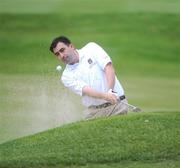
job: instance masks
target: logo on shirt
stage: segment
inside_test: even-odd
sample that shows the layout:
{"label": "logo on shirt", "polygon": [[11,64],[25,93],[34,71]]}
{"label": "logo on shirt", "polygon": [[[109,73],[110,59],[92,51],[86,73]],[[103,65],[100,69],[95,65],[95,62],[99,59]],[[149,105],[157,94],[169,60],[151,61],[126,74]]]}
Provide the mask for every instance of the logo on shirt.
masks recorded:
{"label": "logo on shirt", "polygon": [[92,59],[89,58],[88,61],[89,64],[92,64],[93,60],[92,62]]}

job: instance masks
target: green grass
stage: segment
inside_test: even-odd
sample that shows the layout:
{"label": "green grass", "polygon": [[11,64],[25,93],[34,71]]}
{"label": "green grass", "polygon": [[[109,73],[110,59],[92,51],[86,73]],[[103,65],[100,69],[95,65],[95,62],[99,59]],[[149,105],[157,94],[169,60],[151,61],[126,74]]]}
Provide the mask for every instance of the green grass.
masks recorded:
{"label": "green grass", "polygon": [[[70,36],[77,47],[80,48],[86,43],[90,41],[95,41],[103,46],[113,59],[117,73],[121,75],[133,75],[165,77],[179,77],[179,59],[178,55],[180,54],[179,47],[180,40],[179,39],[179,15],[173,14],[158,14],[148,13],[144,14],[140,13],[138,14],[101,14],[65,16],[58,15],[1,15],[0,19],[1,25],[0,40],[1,44],[0,48],[2,52],[0,59],[0,69],[1,73],[10,74],[24,73],[25,74],[40,74],[43,72],[47,72],[57,62],[53,57],[48,50],[50,42],[54,36],[61,34],[66,34]],[[21,62],[21,66],[17,66],[19,62]],[[9,56],[11,52],[14,56]]]}
{"label": "green grass", "polygon": [[179,13],[180,11],[180,4],[179,0],[150,0],[114,0],[108,1],[110,0],[97,0],[99,1],[94,0],[88,1],[90,0],[74,0],[76,1],[70,0],[30,0],[32,1],[24,0],[17,0],[13,1],[9,0],[1,0],[0,3],[0,13],[18,13],[22,14],[27,13],[47,13],[68,14],[66,13],[75,14],[75,13],[82,14],[89,13],[93,14],[102,13],[110,13],[133,12],[146,12],[167,13]]}
{"label": "green grass", "polygon": [[85,167],[102,167],[109,167],[113,165],[118,168],[118,165],[130,167],[134,164],[134,167],[149,167],[154,165],[156,167],[173,167],[180,164],[179,158],[180,152],[179,153],[180,145],[179,140],[180,138],[179,133],[180,128],[178,124],[180,121],[180,112],[157,112],[155,113],[148,113],[125,116],[114,117],[101,119],[85,122],[79,122],[54,129],[31,136],[26,137],[5,143],[0,145],[0,166],[3,167],[48,167],[72,167],[76,167],[80,166]]}

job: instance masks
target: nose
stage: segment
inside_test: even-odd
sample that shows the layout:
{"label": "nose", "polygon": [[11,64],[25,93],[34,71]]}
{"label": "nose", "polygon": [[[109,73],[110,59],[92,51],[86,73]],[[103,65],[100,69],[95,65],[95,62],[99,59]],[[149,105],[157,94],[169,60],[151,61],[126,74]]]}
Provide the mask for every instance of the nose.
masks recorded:
{"label": "nose", "polygon": [[58,55],[60,59],[64,59],[65,58],[65,54],[60,52],[59,51],[59,55]]}

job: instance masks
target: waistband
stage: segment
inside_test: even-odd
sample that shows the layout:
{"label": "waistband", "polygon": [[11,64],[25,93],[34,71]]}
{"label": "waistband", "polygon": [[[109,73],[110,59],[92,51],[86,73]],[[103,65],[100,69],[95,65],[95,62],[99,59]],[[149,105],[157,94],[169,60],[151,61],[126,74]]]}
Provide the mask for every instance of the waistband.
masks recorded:
{"label": "waistband", "polygon": [[[101,108],[105,108],[113,104],[109,103],[111,102],[108,102],[104,103],[100,105],[92,105],[87,108],[90,108],[98,109]],[[126,98],[125,95],[123,95],[119,97],[120,100],[124,100]]]}

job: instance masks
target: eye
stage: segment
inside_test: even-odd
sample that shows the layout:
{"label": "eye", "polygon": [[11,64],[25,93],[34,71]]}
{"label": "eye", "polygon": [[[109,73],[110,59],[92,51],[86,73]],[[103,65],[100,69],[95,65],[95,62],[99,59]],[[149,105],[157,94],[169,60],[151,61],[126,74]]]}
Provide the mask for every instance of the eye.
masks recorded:
{"label": "eye", "polygon": [[65,48],[61,48],[59,51],[60,53],[64,52]]}
{"label": "eye", "polygon": [[57,56],[59,56],[59,52],[58,52],[54,54]]}

